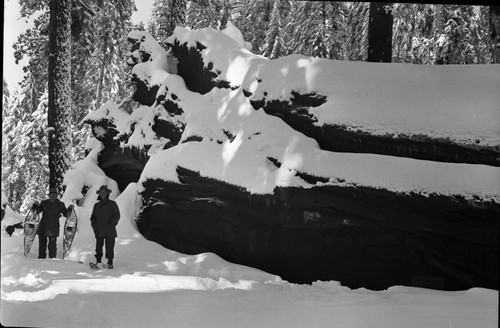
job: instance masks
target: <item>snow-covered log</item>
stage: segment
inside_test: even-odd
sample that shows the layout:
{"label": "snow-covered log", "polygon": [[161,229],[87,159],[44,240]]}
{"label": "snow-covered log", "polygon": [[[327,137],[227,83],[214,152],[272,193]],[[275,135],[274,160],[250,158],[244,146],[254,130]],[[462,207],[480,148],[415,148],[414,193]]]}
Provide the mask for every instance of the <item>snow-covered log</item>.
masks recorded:
{"label": "snow-covered log", "polygon": [[173,35],[163,42],[169,49],[164,49],[146,32],[133,32],[129,35],[133,48],[129,58],[135,85],[131,99],[137,101],[135,108],[109,102],[85,118],[104,147],[99,156],[99,166],[124,189],[128,183],[137,181],[143,199],[137,227],[144,236],[169,248],[187,253],[213,252],[233,262],[258,267],[295,282],[310,282],[316,280],[339,280],[348,286],[379,289],[398,284],[454,290],[477,286],[497,289],[500,187],[498,112],[500,79],[499,68],[489,65],[432,67],[412,65],[340,62],[294,55],[273,60],[252,54],[234,25],[223,31],[176,29]]}

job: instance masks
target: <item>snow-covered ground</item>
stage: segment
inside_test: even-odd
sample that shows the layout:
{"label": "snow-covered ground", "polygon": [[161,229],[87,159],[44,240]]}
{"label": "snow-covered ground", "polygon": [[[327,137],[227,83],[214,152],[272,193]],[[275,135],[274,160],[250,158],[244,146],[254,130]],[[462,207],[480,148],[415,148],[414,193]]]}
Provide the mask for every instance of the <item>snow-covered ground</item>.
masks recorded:
{"label": "snow-covered ground", "polygon": [[[229,263],[212,253],[189,255],[178,253],[146,240],[136,231],[133,221],[137,185],[132,184],[116,199],[122,215],[118,228],[115,265],[114,270],[92,271],[86,263],[93,259],[94,240],[88,218],[88,214],[97,196],[94,187],[87,193],[82,207],[76,207],[80,218],[79,227],[69,260],[56,259],[37,260],[37,239],[28,258],[23,257],[23,235],[18,229],[10,238],[5,232],[5,226],[21,221],[23,217],[8,208],[6,218],[2,221],[1,252],[1,323],[6,326],[35,327],[273,327],[444,327],[498,327],[498,291],[478,288],[455,292],[447,292],[418,288],[395,286],[384,291],[352,290],[335,281],[324,282],[318,281],[310,285],[293,284],[259,270]],[[58,240],[58,257],[62,257],[62,236]]]}

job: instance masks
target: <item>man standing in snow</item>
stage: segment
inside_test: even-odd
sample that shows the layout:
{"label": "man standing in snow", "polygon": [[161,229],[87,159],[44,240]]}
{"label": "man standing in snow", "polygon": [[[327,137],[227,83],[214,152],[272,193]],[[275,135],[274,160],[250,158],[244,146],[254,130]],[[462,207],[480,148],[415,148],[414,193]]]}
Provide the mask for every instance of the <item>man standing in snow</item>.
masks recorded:
{"label": "man standing in snow", "polygon": [[49,199],[43,200],[40,204],[36,200],[33,205],[33,210],[38,213],[43,212],[37,232],[39,239],[39,259],[45,259],[47,255],[47,238],[48,240],[49,258],[55,258],[57,254],[57,238],[59,235],[60,226],[59,219],[63,216],[67,216],[73,208],[73,205],[69,205],[68,210],[64,203],[58,199],[58,193],[56,188],[49,188]]}
{"label": "man standing in snow", "polygon": [[[102,185],[97,192],[98,196],[98,202],[94,205],[90,220],[96,239],[96,246],[95,250],[96,261],[95,265],[100,268],[106,268],[113,269],[113,264],[115,239],[117,236],[116,227],[120,218],[120,211],[115,201],[109,199],[109,195],[111,191],[106,185]],[[108,261],[107,265],[102,264],[101,261],[103,254],[103,249],[104,243],[106,246],[106,257]]]}

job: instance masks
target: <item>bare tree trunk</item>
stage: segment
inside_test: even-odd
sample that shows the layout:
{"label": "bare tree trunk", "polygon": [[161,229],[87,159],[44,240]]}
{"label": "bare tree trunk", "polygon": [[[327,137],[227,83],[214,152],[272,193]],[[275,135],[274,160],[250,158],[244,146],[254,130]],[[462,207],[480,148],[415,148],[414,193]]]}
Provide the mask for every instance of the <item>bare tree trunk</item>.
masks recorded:
{"label": "bare tree trunk", "polygon": [[392,62],[392,35],[393,17],[391,12],[386,10],[388,6],[392,5],[392,3],[372,2],[370,4],[368,35],[368,53],[367,62]]}
{"label": "bare tree trunk", "polygon": [[62,186],[64,175],[70,166],[72,138],[71,135],[71,1],[65,0],[50,0],[50,23],[48,77],[48,93],[49,97],[48,108],[48,128],[49,150],[49,167],[50,175],[49,186],[62,191]]}

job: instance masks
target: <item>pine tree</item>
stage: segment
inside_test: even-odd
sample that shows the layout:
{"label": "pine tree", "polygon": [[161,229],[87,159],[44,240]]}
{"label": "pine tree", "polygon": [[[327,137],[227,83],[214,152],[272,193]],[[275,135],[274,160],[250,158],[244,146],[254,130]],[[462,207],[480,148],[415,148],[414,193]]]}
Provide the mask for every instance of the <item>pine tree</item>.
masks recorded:
{"label": "pine tree", "polygon": [[16,131],[19,137],[11,151],[20,159],[17,163],[16,170],[22,173],[21,177],[25,186],[24,191],[20,199],[21,203],[19,208],[21,212],[26,212],[35,200],[43,199],[46,195],[46,178],[49,174],[48,155],[48,140],[46,132],[48,127],[47,117],[48,101],[48,96],[46,92],[41,98],[37,109],[32,114],[24,113],[21,124]]}
{"label": "pine tree", "polygon": [[184,26],[186,22],[186,14],[187,4],[186,0],[172,0],[171,13],[171,17],[168,32],[168,36],[170,36],[174,31],[177,26]]}
{"label": "pine tree", "polygon": [[330,18],[330,23],[328,24],[330,29],[330,37],[329,41],[330,51],[330,58],[338,60],[345,60],[347,57],[346,51],[347,31],[347,21],[348,13],[349,9],[346,3],[343,2],[331,1],[329,6],[330,10],[326,13]]}
{"label": "pine tree", "polygon": [[251,0],[247,1],[243,0],[236,0],[233,4],[232,16],[234,25],[242,32],[244,39],[252,44],[252,52],[256,53],[260,53],[266,37],[266,33],[269,28],[271,12],[273,7],[273,0]]}
{"label": "pine tree", "polygon": [[11,97],[9,89],[4,77],[3,82],[3,86],[2,119],[2,159],[1,168],[2,166],[1,175],[1,189],[3,194],[8,198],[10,186],[8,182],[9,176],[10,171],[11,173],[11,155],[9,151],[8,131],[13,128],[8,125],[12,125],[13,119],[11,109]]}
{"label": "pine tree", "polygon": [[89,67],[94,67],[98,68],[99,75],[93,77],[92,81],[97,88],[95,96],[94,108],[99,108],[106,100],[115,98],[115,100],[123,98],[127,92],[126,87],[129,76],[124,60],[125,56],[128,52],[128,45],[126,40],[126,36],[131,27],[131,16],[135,6],[133,0],[115,0],[106,2],[96,9],[97,16],[94,22],[95,30],[93,38],[97,46],[92,54]]}
{"label": "pine tree", "polygon": [[[21,83],[21,89],[31,93],[30,98],[32,102],[31,107],[31,112],[37,108],[39,99],[45,90],[45,85],[44,83],[47,79],[48,62],[49,14],[47,6],[35,6],[43,12],[33,21],[33,27],[29,29],[24,33],[19,36],[13,47],[15,49],[14,56],[17,65],[22,58],[29,58],[28,65],[23,68],[24,73],[31,73],[25,75]],[[22,7],[21,12],[31,13],[30,7],[27,8]],[[38,5],[44,4],[41,1]]]}
{"label": "pine tree", "polygon": [[361,2],[353,2],[347,18],[348,37],[346,41],[346,45],[347,59],[354,61],[365,61],[368,54],[368,33],[369,11],[369,3]]}
{"label": "pine tree", "polygon": [[433,17],[433,6],[426,4],[400,4],[393,5],[392,12],[394,18],[392,51],[394,61],[404,63],[427,64],[431,63],[430,52],[429,47],[434,33],[438,33],[439,26],[436,25],[436,21]]}
{"label": "pine tree", "polygon": [[186,25],[193,29],[199,29],[207,27],[211,27],[217,29],[219,25],[220,14],[217,10],[216,5],[216,1],[212,0],[199,0],[195,1],[189,1],[187,6],[186,17]]}
{"label": "pine tree", "polygon": [[[109,99],[121,100],[128,93],[130,81],[128,68],[123,59],[129,50],[126,36],[131,29],[130,17],[135,7],[133,0],[122,1],[114,0],[105,2],[100,0],[74,0],[71,12],[71,39],[74,45],[71,52],[71,84],[72,114],[73,147],[70,157],[77,159],[85,156],[84,146],[90,131],[88,125],[76,125],[90,111],[100,106],[97,97],[101,101]],[[24,68],[25,76],[21,84],[21,94],[15,96],[23,100],[15,105],[15,112],[20,111],[13,122],[21,122],[21,116],[25,114],[30,115],[37,109],[41,98],[47,91],[49,20],[49,1],[21,0],[21,14],[28,17],[36,12],[37,17],[32,28],[20,36],[14,46],[16,61],[29,57],[28,65]],[[30,186],[18,179],[14,173],[12,180],[15,186],[13,195],[8,197],[21,206],[15,199],[30,192]],[[37,163],[31,163],[29,154],[22,153],[9,159],[18,168],[21,162],[34,167]],[[41,184],[46,186],[49,179],[48,172]],[[110,30],[107,38],[103,37],[105,28]],[[47,117],[33,116],[46,122]],[[100,67],[104,67],[103,74],[100,74]],[[100,96],[96,97],[99,91]]]}
{"label": "pine tree", "polygon": [[407,4],[398,4],[393,7],[393,13],[395,21],[394,28],[393,53],[397,61],[420,64],[442,64],[451,63],[456,64],[479,63],[491,63],[491,55],[488,50],[490,42],[487,19],[488,13],[487,7],[472,6]]}
{"label": "pine tree", "polygon": [[19,211],[25,189],[25,183],[19,167],[20,158],[12,151],[18,142],[18,131],[22,126],[23,111],[20,109],[23,96],[17,93],[17,89],[12,96],[12,101],[3,104],[2,113],[2,190],[8,199],[9,205],[12,209]]}
{"label": "pine tree", "polygon": [[[476,6],[475,8],[477,11],[477,36],[479,37],[473,39],[475,49],[477,49],[477,63],[484,64],[490,64],[495,63],[494,58],[494,53],[491,52],[493,41],[492,35],[490,33],[491,24],[490,20],[490,7],[486,6]],[[497,63],[500,63],[500,51],[498,55]],[[500,18],[498,21],[500,30]],[[499,9],[499,15],[500,13],[500,6]]]}
{"label": "pine tree", "polygon": [[285,17],[281,16],[286,14],[283,9],[289,1],[278,0],[274,0],[273,9],[271,15],[269,27],[262,47],[261,54],[271,59],[274,59],[282,56],[287,55],[288,51],[283,36],[284,33],[283,28],[283,23]]}
{"label": "pine tree", "polygon": [[152,11],[152,22],[150,23],[151,33],[153,37],[160,41],[165,39],[169,36],[170,20],[171,13],[170,10],[171,5],[170,4],[172,0],[155,0],[153,4]]}
{"label": "pine tree", "polygon": [[287,55],[293,54],[295,52],[294,37],[298,28],[298,16],[300,2],[296,1],[289,1],[289,11],[285,19],[283,31],[284,33],[283,38],[288,50]]}
{"label": "pine tree", "polygon": [[152,9],[152,19],[149,24],[149,30],[152,36],[161,44],[172,34],[176,26],[184,26],[186,22],[186,10],[187,4],[186,0],[155,0]]}
{"label": "pine tree", "polygon": [[491,51],[493,59],[493,62],[499,64],[500,62],[500,6],[490,6],[488,15],[489,21],[489,29],[491,40]]}
{"label": "pine tree", "polygon": [[25,212],[34,200],[45,197],[47,180],[49,175],[48,168],[48,158],[47,119],[47,93],[45,92],[40,99],[37,109],[31,110],[31,92],[23,92],[19,94],[17,89],[12,96],[12,101],[9,101],[7,106],[3,106],[2,135],[2,189],[8,198],[10,207],[17,211]]}
{"label": "pine tree", "polygon": [[320,2],[320,6],[317,6],[317,10],[315,10],[317,14],[313,16],[318,17],[317,24],[314,24],[312,30],[313,34],[311,39],[312,43],[311,50],[311,56],[316,57],[326,58],[330,58],[330,48],[328,44],[330,37],[330,29],[328,25],[329,21],[331,21],[331,17],[328,17],[327,8],[328,2]]}
{"label": "pine tree", "polygon": [[8,106],[10,98],[10,93],[7,82],[5,80],[5,76],[3,79],[3,89],[2,96],[3,100],[2,105],[2,110],[5,110]]}

